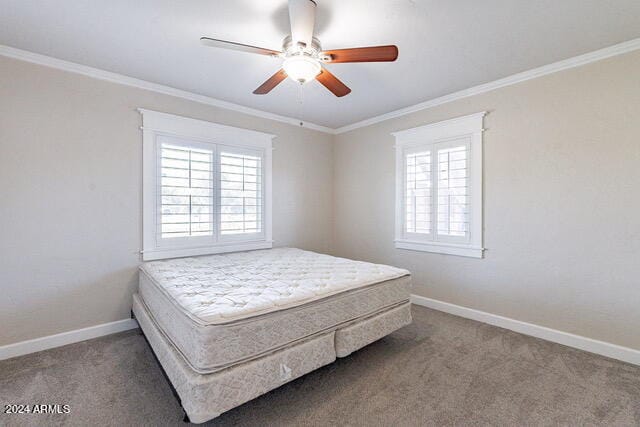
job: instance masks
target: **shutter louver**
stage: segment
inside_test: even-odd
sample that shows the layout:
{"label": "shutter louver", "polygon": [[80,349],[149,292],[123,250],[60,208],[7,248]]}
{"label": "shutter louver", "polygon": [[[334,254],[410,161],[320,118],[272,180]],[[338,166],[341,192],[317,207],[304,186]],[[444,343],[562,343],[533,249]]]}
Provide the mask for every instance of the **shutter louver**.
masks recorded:
{"label": "shutter louver", "polygon": [[438,168],[437,189],[438,193],[437,208],[437,235],[464,237],[468,235],[469,229],[469,215],[468,206],[469,202],[468,159],[468,147],[465,145],[437,150]]}
{"label": "shutter louver", "polygon": [[159,185],[160,199],[159,220],[161,239],[171,238],[199,236],[211,236],[213,232],[213,151],[162,143],[160,156],[161,174]]}
{"label": "shutter louver", "polygon": [[406,232],[413,233],[430,234],[432,229],[431,222],[432,190],[431,161],[431,152],[427,151],[426,152],[414,153],[406,155],[406,199],[406,205],[405,209],[406,217]]}
{"label": "shutter louver", "polygon": [[262,187],[262,160],[261,156],[220,151],[220,234],[224,235],[262,233],[262,208],[263,204]]}

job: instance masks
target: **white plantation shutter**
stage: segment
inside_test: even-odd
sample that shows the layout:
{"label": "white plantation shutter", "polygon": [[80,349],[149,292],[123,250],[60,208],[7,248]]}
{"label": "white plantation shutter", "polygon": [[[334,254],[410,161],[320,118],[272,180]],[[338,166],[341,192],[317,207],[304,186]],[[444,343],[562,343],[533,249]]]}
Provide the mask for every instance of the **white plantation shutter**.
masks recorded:
{"label": "white plantation shutter", "polygon": [[455,237],[462,239],[468,236],[469,228],[468,201],[469,190],[468,181],[468,144],[463,144],[441,149],[437,149],[438,167],[437,196],[437,235]]}
{"label": "white plantation shutter", "polygon": [[408,233],[416,233],[427,234],[431,233],[432,227],[431,223],[432,201],[431,151],[424,151],[406,155],[405,159],[406,177],[405,185],[406,203],[405,215],[406,219],[405,224],[405,231]]}
{"label": "white plantation shutter", "polygon": [[214,235],[213,223],[214,183],[213,179],[214,161],[214,154],[212,150],[191,146],[182,142],[161,142],[159,153],[160,166],[159,193],[159,234],[162,239],[166,239]]}
{"label": "white plantation shutter", "polygon": [[139,108],[143,120],[143,193],[143,241],[142,256],[146,260],[272,248],[272,141],[274,135]]}
{"label": "white plantation shutter", "polygon": [[397,248],[483,258],[482,243],[482,137],[484,112],[440,122],[392,133],[396,139],[396,223],[395,244]]}
{"label": "white plantation shutter", "polygon": [[252,234],[261,233],[263,229],[263,193],[262,189],[263,181],[263,174],[262,157],[260,153],[252,153],[233,151],[222,149],[219,156],[220,162],[220,201],[219,205],[220,231],[221,236],[239,234]]}

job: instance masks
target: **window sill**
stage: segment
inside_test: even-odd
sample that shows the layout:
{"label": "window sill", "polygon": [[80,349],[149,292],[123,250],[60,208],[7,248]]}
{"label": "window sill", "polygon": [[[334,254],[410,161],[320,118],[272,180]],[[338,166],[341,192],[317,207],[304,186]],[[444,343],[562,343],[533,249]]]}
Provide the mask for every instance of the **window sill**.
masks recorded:
{"label": "window sill", "polygon": [[144,261],[172,258],[192,256],[204,255],[243,251],[272,248],[274,242],[262,240],[263,241],[241,242],[231,242],[219,243],[215,245],[187,248],[161,248],[143,251],[142,256]]}
{"label": "window sill", "polygon": [[402,249],[451,255],[476,258],[483,258],[483,254],[484,248],[455,244],[404,240],[395,240],[395,247],[398,249]]}

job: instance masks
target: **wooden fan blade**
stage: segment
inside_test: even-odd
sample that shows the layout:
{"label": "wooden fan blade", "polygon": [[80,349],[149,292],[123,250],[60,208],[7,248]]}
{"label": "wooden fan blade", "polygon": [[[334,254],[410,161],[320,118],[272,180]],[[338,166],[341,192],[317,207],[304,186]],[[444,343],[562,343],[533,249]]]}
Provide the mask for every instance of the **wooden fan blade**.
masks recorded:
{"label": "wooden fan blade", "polygon": [[272,56],[277,56],[281,54],[281,52],[259,47],[233,42],[215,39],[207,37],[201,37],[200,39],[201,43],[207,46],[228,49],[246,52]]}
{"label": "wooden fan blade", "polygon": [[352,90],[343,83],[336,77],[325,68],[323,68],[320,74],[316,78],[319,82],[332,92],[335,96],[340,97],[344,96],[350,93]]}
{"label": "wooden fan blade", "polygon": [[280,69],[260,86],[252,93],[262,95],[268,93],[280,83],[285,79],[286,79],[287,75],[283,69]]}
{"label": "wooden fan blade", "polygon": [[385,46],[379,46],[355,48],[332,50],[321,53],[331,58],[325,62],[334,63],[372,62],[391,62],[396,60],[398,56],[398,48],[394,45],[387,45]]}

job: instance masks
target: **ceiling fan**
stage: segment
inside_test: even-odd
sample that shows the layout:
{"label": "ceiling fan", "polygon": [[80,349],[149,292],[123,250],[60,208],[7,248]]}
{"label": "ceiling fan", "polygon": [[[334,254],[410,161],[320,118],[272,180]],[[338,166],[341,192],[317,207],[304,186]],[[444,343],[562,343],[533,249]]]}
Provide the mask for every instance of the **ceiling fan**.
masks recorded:
{"label": "ceiling fan", "polygon": [[301,84],[316,79],[336,96],[341,97],[351,93],[350,89],[321,64],[328,63],[381,62],[391,62],[396,60],[398,55],[398,48],[394,45],[353,48],[323,51],[319,40],[313,36],[316,8],[316,3],[312,0],[289,0],[288,5],[291,28],[291,34],[283,40],[282,52],[244,44],[205,37],[201,37],[201,42],[208,46],[236,50],[251,53],[255,53],[284,59],[282,68],[252,92],[261,95],[269,93],[273,89],[287,77]]}

